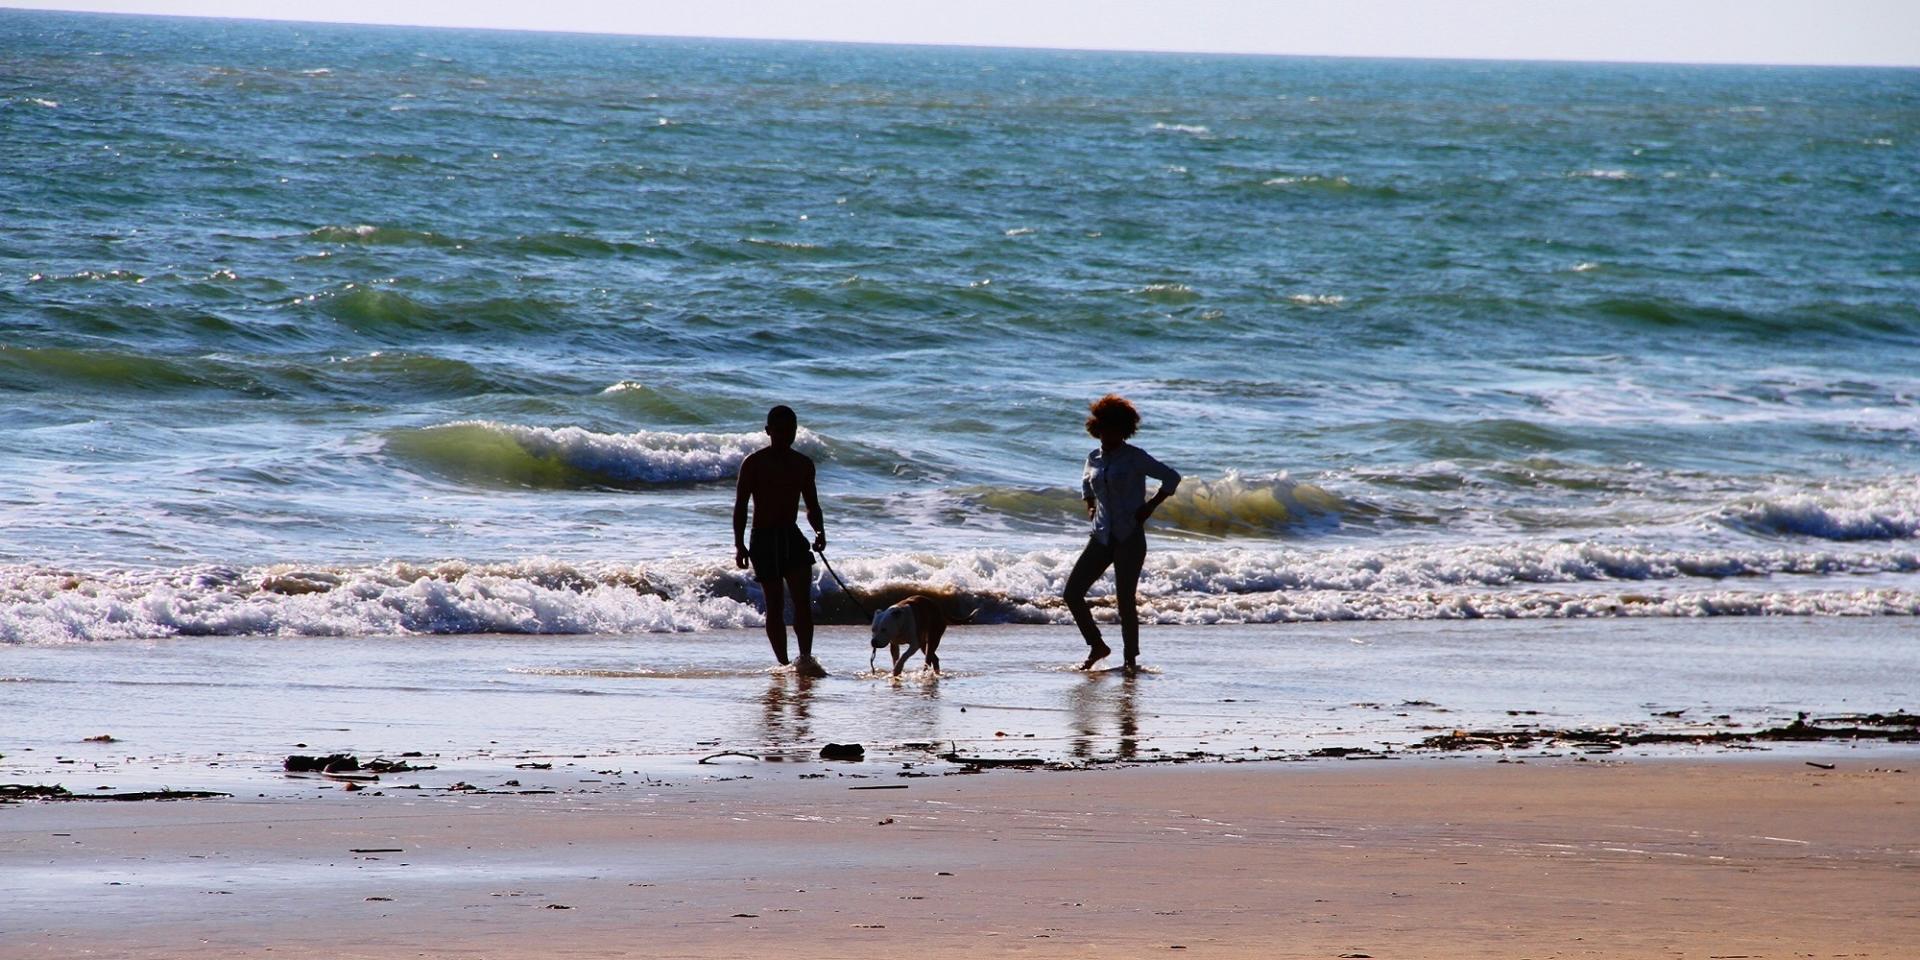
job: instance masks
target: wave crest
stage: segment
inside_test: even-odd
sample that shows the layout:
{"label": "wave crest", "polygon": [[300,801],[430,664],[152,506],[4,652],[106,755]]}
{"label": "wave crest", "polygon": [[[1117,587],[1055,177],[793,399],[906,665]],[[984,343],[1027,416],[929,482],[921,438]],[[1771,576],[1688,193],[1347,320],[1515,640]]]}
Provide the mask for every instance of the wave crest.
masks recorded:
{"label": "wave crest", "polygon": [[465,241],[428,231],[364,224],[350,226],[326,225],[311,230],[304,236],[316,241],[328,243],[382,246],[390,245],[444,247],[458,247],[464,245]]}
{"label": "wave crest", "polygon": [[[539,488],[634,487],[713,482],[732,478],[747,455],[767,444],[764,435],[642,431],[620,434],[599,433],[576,427],[551,428],[474,420],[390,433],[385,444],[389,451],[441,475],[454,479]],[[825,450],[818,436],[802,428],[795,447],[809,453]]]}
{"label": "wave crest", "polygon": [[[1173,497],[1164,502],[1154,516],[1155,525],[1210,537],[1265,536],[1288,532],[1316,532],[1336,528],[1345,520],[1369,519],[1379,515],[1379,509],[1346,499],[1315,484],[1295,480],[1283,473],[1249,477],[1233,471],[1215,481],[1186,477]],[[1085,509],[1077,491],[1064,489],[971,488],[960,492],[962,496],[986,509],[1021,520],[1057,525],[1083,522]]]}
{"label": "wave crest", "polygon": [[1776,498],[1750,500],[1722,510],[1718,518],[1724,525],[1765,536],[1799,536],[1838,541],[1888,540],[1920,538],[1920,485],[1913,477],[1901,481],[1824,495],[1792,494]]}
{"label": "wave crest", "polygon": [[429,566],[394,564],[374,568],[340,569],[279,566],[246,570],[214,566],[148,573],[115,573],[97,577],[31,569],[0,570],[0,643],[40,643],[191,636],[278,635],[301,636],[508,633],[622,634],[751,626],[761,622],[753,606],[705,593],[677,597],[663,590],[640,568],[612,568],[590,572],[545,559],[514,564],[476,565],[455,562]]}

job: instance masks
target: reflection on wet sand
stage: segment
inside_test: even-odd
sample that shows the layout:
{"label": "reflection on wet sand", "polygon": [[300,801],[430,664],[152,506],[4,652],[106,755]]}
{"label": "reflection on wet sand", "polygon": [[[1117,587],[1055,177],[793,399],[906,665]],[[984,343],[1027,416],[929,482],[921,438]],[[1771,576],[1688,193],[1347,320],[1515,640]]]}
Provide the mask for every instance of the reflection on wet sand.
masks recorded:
{"label": "reflection on wet sand", "polygon": [[767,691],[761,696],[762,710],[763,741],[768,748],[784,748],[811,740],[811,705],[816,679],[795,673],[781,673],[773,676]]}
{"label": "reflection on wet sand", "polygon": [[[1096,749],[1098,742],[1113,738],[1115,751],[1109,759],[1128,760],[1137,758],[1140,747],[1140,736],[1137,699],[1140,685],[1139,678],[1092,675],[1069,693],[1069,708],[1072,714],[1074,735],[1069,738],[1070,753],[1077,759],[1100,759]],[[1113,729],[1111,734],[1104,733],[1102,729],[1110,717]]]}

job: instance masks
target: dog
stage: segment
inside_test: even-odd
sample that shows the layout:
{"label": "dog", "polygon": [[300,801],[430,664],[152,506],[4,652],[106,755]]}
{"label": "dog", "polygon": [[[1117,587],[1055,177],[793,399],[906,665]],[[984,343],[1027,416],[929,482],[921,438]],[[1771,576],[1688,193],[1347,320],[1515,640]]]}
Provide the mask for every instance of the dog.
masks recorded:
{"label": "dog", "polygon": [[937,649],[948,623],[947,618],[935,601],[923,595],[914,595],[873,614],[871,647],[875,655],[881,648],[889,648],[893,661],[892,676],[899,677],[907,661],[915,652],[923,652],[925,665],[936,673],[941,669]]}

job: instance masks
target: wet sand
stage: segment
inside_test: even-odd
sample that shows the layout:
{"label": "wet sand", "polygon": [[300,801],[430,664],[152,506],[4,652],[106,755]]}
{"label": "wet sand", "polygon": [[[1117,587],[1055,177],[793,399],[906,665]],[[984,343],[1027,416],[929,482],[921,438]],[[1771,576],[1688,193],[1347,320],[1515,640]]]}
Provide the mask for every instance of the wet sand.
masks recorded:
{"label": "wet sand", "polygon": [[116,804],[52,803],[0,807],[0,957],[577,957],[1150,956],[1299,957],[1910,957],[1920,935],[1920,749],[1826,747],[1782,757],[1499,762],[1487,755],[1447,759],[1170,766],[850,780],[836,764],[809,780],[743,763],[592,794],[482,795],[337,792],[325,797]]}
{"label": "wet sand", "polygon": [[[956,627],[943,645],[943,676],[867,677],[866,630],[822,630],[819,651],[836,676],[814,683],[768,672],[769,654],[760,631],[638,636],[179,637],[164,641],[13,647],[0,652],[0,781],[143,792],[167,787],[314,797],[318,792],[280,772],[289,753],[398,757],[417,752],[439,769],[418,781],[430,789],[462,781],[496,784],[529,760],[668,776],[714,750],[810,755],[826,742],[862,742],[874,757],[925,762],[933,751],[1093,765],[1188,758],[1252,759],[1364,751],[1404,752],[1464,730],[1528,760],[1601,744],[1553,741],[1552,731],[1610,731],[1623,737],[1721,738],[1786,727],[1803,714],[1826,728],[1856,726],[1849,716],[1920,708],[1920,651],[1912,620],[1902,618],[1637,621],[1453,622],[1157,627],[1147,636],[1145,677],[1072,672],[1084,649],[1071,626]],[[1724,749],[1622,742],[1618,756]]]}

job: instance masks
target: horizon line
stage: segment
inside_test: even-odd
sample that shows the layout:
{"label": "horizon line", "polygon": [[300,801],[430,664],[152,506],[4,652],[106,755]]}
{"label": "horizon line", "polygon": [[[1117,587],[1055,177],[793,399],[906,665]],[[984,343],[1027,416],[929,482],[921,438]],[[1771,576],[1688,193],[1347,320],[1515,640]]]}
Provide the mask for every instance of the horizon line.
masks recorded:
{"label": "horizon line", "polygon": [[66,9],[19,5],[0,0],[0,11],[67,15],[243,23],[515,33],[555,36],[622,37],[646,39],[811,44],[844,46],[1145,55],[1190,56],[1465,63],[1514,63],[1613,66],[1753,67],[1806,69],[1920,70],[1920,63],[1874,63],[1860,62],[1622,59],[1559,57],[1501,57],[1437,54],[1415,55],[1128,47],[1075,47],[1040,44],[995,44],[917,40],[862,40],[818,37],[717,35],[682,33],[652,33],[618,30],[599,31],[534,27],[272,17],[235,17],[200,14]]}

